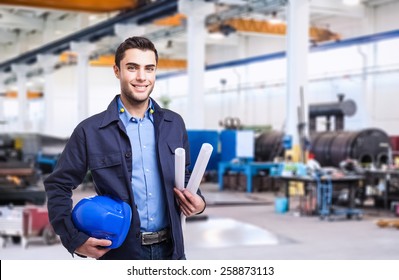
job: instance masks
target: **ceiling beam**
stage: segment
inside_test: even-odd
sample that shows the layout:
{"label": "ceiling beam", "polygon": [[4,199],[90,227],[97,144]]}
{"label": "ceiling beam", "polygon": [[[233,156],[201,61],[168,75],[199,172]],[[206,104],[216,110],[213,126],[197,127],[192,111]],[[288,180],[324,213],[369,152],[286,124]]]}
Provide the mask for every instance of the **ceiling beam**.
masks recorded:
{"label": "ceiling beam", "polygon": [[133,23],[142,24],[151,22],[156,19],[172,14],[177,12],[177,0],[162,0],[156,2],[119,15],[101,23],[86,28],[78,32],[42,46],[36,49],[29,51],[14,58],[12,58],[0,64],[0,71],[9,72],[12,64],[34,64],[37,60],[37,55],[42,54],[59,54],[70,49],[70,42],[81,41],[96,42],[105,36],[114,35],[114,25],[118,23]]}
{"label": "ceiling beam", "polygon": [[109,12],[137,8],[141,1],[137,0],[76,0],[61,1],[57,0],[1,0],[0,4],[4,4],[16,6],[24,6],[49,9],[64,10],[83,12]]}
{"label": "ceiling beam", "polygon": [[[278,23],[271,23],[265,20],[243,19],[239,19],[230,19],[224,23],[232,27],[237,31],[246,32],[253,32],[274,35],[286,35],[287,27],[286,22]],[[339,35],[327,29],[314,27],[310,27],[309,32],[310,39],[314,42],[335,41],[340,39]]]}

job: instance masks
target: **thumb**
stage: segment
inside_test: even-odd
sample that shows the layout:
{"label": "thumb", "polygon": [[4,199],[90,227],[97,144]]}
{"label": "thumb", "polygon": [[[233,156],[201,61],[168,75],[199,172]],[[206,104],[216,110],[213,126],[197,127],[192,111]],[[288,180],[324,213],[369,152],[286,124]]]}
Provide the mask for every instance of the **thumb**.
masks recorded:
{"label": "thumb", "polygon": [[95,246],[99,246],[106,247],[111,245],[112,243],[112,241],[105,239],[95,239]]}

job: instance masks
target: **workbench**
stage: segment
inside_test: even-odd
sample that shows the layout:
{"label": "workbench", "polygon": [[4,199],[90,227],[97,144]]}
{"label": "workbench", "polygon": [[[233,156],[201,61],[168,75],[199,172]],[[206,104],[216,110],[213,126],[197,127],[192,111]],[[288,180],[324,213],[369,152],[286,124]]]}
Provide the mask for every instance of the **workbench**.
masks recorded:
{"label": "workbench", "polygon": [[[284,191],[284,194],[287,199],[287,210],[289,210],[290,195],[289,188],[289,182],[300,182],[304,184],[305,194],[309,190],[312,185],[314,186],[318,184],[316,178],[309,176],[276,176],[274,177],[276,184],[280,181],[284,183],[283,187]],[[349,208],[355,208],[355,193],[356,189],[364,179],[364,176],[358,175],[347,175],[347,176],[336,178],[330,178],[331,182],[333,186],[340,184],[344,184],[349,186]],[[320,180],[321,182],[326,183],[327,181],[327,177],[321,177]]]}
{"label": "workbench", "polygon": [[266,171],[269,176],[276,176],[280,174],[284,165],[280,163],[266,162],[255,162],[251,161],[249,162],[219,162],[218,169],[218,176],[219,190],[223,190],[223,175],[228,171],[243,172],[246,176],[246,192],[253,192],[252,183],[252,177],[257,174],[261,171]]}
{"label": "workbench", "polygon": [[[384,181],[385,189],[384,187],[383,196],[383,204],[384,209],[390,209],[390,203],[389,203],[391,192],[391,183],[392,178],[399,178],[399,171],[397,170],[366,170],[364,174],[365,178],[368,179],[380,179]],[[392,200],[396,200],[399,198],[397,197],[392,197],[391,196]]]}

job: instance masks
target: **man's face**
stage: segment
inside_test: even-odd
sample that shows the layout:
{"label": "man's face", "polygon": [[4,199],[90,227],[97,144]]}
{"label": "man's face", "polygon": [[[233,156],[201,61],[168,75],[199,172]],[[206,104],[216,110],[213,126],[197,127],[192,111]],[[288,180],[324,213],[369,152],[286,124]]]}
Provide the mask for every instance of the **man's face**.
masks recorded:
{"label": "man's face", "polygon": [[114,71],[116,76],[120,81],[122,97],[131,104],[139,104],[147,101],[154,87],[155,81],[156,65],[155,52],[148,50],[145,51],[137,49],[129,49],[125,51],[125,56],[120,62],[120,69],[114,64]]}

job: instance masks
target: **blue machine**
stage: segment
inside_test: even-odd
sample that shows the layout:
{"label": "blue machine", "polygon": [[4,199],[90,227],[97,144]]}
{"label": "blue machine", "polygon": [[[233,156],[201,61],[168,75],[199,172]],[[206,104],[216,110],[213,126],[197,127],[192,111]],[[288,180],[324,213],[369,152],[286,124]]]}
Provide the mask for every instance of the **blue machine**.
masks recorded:
{"label": "blue machine", "polygon": [[60,156],[59,154],[55,155],[45,155],[40,150],[37,154],[36,158],[36,162],[38,165],[40,170],[45,174],[51,173],[53,171]]}
{"label": "blue machine", "polygon": [[254,157],[254,140],[255,142],[254,132],[251,130],[224,130],[220,133],[221,151],[221,161],[223,162],[230,161],[234,159],[239,159],[247,161],[252,161]]}
{"label": "blue machine", "polygon": [[191,172],[193,168],[200,151],[202,144],[207,143],[212,144],[213,150],[208,164],[206,170],[217,170],[220,156],[218,153],[219,139],[219,135],[218,131],[214,130],[187,130],[190,148],[190,152],[191,162],[189,169]]}
{"label": "blue machine", "polygon": [[[262,171],[267,170],[270,177],[271,176],[281,175],[283,165],[279,163],[267,162],[254,162],[255,140],[254,131],[250,130],[239,130],[227,129],[220,132],[213,130],[187,130],[190,149],[191,165],[188,167],[191,172],[193,168],[203,143],[210,143],[214,148],[208,164],[206,170],[217,172],[217,179],[219,183],[219,188],[223,190],[223,175],[228,171],[241,172],[245,174],[247,179],[247,192],[252,192],[252,177]],[[286,138],[287,146],[290,142],[290,138]]]}

